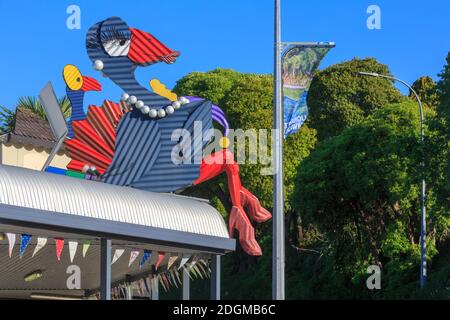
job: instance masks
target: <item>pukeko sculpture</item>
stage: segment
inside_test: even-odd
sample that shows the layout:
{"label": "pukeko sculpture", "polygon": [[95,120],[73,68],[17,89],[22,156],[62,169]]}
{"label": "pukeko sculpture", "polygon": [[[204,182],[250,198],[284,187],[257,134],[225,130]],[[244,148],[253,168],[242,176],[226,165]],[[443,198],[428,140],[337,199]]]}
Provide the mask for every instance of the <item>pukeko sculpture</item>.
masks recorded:
{"label": "pukeko sculpture", "polygon": [[[229,231],[232,238],[236,228],[239,232],[239,239],[242,247],[248,254],[257,256],[262,254],[260,247],[255,239],[255,232],[250,220],[260,223],[271,219],[271,214],[261,206],[259,200],[240,184],[239,165],[235,162],[232,152],[226,148],[203,158],[203,149],[211,141],[207,133],[212,127],[212,121],[215,120],[222,124],[226,123],[223,112],[209,101],[196,97],[182,97],[174,101],[147,89],[139,84],[135,77],[136,68],[162,62],[173,64],[180,53],[170,49],[149,33],[130,27],[119,17],[112,17],[95,24],[88,30],[86,38],[87,53],[95,68],[121,88],[124,92],[119,103],[105,101],[102,107],[90,106],[86,118],[73,122],[75,137],[66,142],[66,147],[72,160],[67,167],[72,170],[98,172],[99,178],[102,182],[156,192],[176,192],[189,186],[199,184],[225,172],[228,179],[228,185],[232,206],[229,218]],[[174,140],[174,133],[181,129],[191,134],[192,140],[177,136]],[[183,153],[185,149],[177,148],[183,143],[191,148],[192,152]]]}
{"label": "pukeko sculpture", "polygon": [[74,136],[72,122],[82,120],[86,118],[86,115],[84,111],[84,96],[86,92],[91,91],[101,91],[102,88],[100,83],[96,79],[82,75],[78,68],[73,65],[69,64],[64,67],[63,72],[63,78],[66,84],[66,94],[71,104],[72,110],[71,116],[68,125],[68,137],[73,138]]}

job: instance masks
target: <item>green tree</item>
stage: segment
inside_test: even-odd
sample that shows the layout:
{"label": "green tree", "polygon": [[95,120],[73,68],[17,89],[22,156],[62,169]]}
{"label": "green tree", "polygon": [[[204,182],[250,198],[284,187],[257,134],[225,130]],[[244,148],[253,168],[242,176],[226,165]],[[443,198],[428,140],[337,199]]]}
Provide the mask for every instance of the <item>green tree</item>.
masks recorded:
{"label": "green tree", "polygon": [[[439,95],[437,91],[437,86],[433,79],[427,76],[423,76],[416,80],[412,85],[412,87],[416,92],[421,100],[421,102],[431,108],[436,108],[439,102]],[[415,97],[411,91],[409,97],[415,100]]]}
{"label": "green tree", "polygon": [[[335,266],[348,280],[357,281],[365,272],[367,265],[375,263],[383,266],[391,281],[384,280],[387,298],[394,291],[400,298],[399,287],[408,283],[415,288],[418,280],[417,272],[419,263],[419,217],[420,211],[418,183],[422,169],[420,165],[422,148],[419,138],[419,114],[415,103],[410,101],[397,104],[389,105],[379,109],[367,119],[320,144],[300,165],[293,201],[306,220],[317,225],[320,232],[324,233],[332,244]],[[450,225],[449,214],[434,208],[435,197],[434,190],[428,189],[428,212],[428,257],[432,258],[436,253],[436,242],[445,238]],[[406,289],[403,294],[408,294]]]}
{"label": "green tree", "polygon": [[317,130],[319,141],[339,134],[344,129],[359,123],[375,111],[390,103],[395,103],[403,101],[405,99],[393,85],[391,81],[379,78],[360,76],[356,75],[358,71],[375,72],[381,74],[390,74],[388,67],[378,62],[372,58],[369,59],[356,59],[331,66],[317,73],[312,81],[308,96],[309,116],[309,120],[310,127]]}
{"label": "green tree", "polygon": [[435,176],[439,190],[438,197],[438,201],[445,210],[450,210],[450,126],[450,52],[446,59],[447,64],[439,75],[440,79],[438,82],[437,87],[440,98],[439,104],[437,110],[437,116],[433,124],[437,134],[435,136],[433,141],[435,147],[430,154],[434,160],[432,166],[435,170]]}
{"label": "green tree", "polygon": [[[244,130],[251,129],[269,129],[269,148],[266,154],[271,155],[270,142],[270,130],[273,126],[273,77],[269,75],[243,74],[228,70],[218,69],[203,74],[199,73],[190,74],[178,81],[174,89],[177,94],[190,94],[210,99],[224,110],[230,123],[231,128]],[[256,259],[244,255],[239,251],[226,257],[224,263],[224,277],[229,280],[224,282],[224,291],[230,293],[227,298],[270,298],[270,286],[267,281],[271,272],[271,222],[256,225],[257,237],[264,253],[263,257]],[[315,146],[316,138],[315,130],[303,126],[299,132],[288,137],[285,141],[284,155],[285,181],[285,191],[288,196],[293,191],[296,172],[299,164]],[[266,168],[265,164],[247,164],[240,164],[240,176],[242,180],[242,184],[259,198],[263,206],[271,211],[273,195],[273,182],[271,175],[261,175],[261,169]],[[231,206],[228,191],[226,176],[222,175],[185,192],[189,194],[212,199],[212,203],[226,216]],[[285,208],[291,231],[288,237],[289,243],[294,247],[301,245],[301,240],[304,235],[301,219],[289,201],[285,201]],[[253,292],[247,291],[239,292],[238,287],[246,285],[250,288],[257,286],[262,290]],[[247,142],[247,152],[249,146]]]}
{"label": "green tree", "polygon": [[[178,81],[174,89],[177,94],[194,95],[209,99],[220,106],[226,114],[232,128],[245,130],[252,129],[273,129],[273,77],[269,75],[243,74],[231,70],[217,69],[206,73],[195,72],[184,77]],[[293,188],[293,182],[297,167],[301,161],[315,146],[316,136],[315,130],[303,126],[299,132],[288,137],[285,142],[284,154],[285,158],[285,192],[289,195]],[[266,208],[272,208],[273,188],[271,175],[261,175],[261,169],[267,166],[262,163],[241,165],[240,174],[243,185],[255,194]],[[211,190],[216,190],[215,195],[222,200],[222,205],[226,208],[230,207],[226,184],[226,180],[223,176],[210,182],[206,183],[200,188],[201,192],[208,192],[207,195],[211,195]],[[285,208],[288,212],[293,210],[291,204],[286,201]],[[268,131],[269,147],[266,154],[271,155],[270,145],[271,136]]]}
{"label": "green tree", "polygon": [[[20,97],[13,111],[12,110],[2,106],[0,106],[0,134],[3,134],[9,132],[14,129],[15,118],[16,114],[15,109],[20,108],[25,108],[30,110],[42,118],[46,119],[45,111],[42,105],[39,100],[35,97],[31,96],[23,96],[25,97]],[[65,118],[70,117],[71,113],[71,105],[69,100],[66,95],[59,99],[59,104],[61,108],[63,114]]]}

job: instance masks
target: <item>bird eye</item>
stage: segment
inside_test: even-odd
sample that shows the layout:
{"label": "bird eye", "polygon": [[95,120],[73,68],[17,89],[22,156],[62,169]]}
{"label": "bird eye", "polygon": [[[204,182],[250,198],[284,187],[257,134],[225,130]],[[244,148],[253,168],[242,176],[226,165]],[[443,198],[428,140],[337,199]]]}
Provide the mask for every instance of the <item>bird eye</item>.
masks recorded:
{"label": "bird eye", "polygon": [[72,65],[66,65],[63,70],[63,77],[66,84],[70,89],[75,91],[81,89],[82,85],[83,85],[83,81],[81,73],[76,66]]}
{"label": "bird eye", "polygon": [[111,56],[125,56],[128,54],[130,47],[130,40],[122,39],[111,39],[113,40],[108,40],[102,43],[103,46],[105,51]]}

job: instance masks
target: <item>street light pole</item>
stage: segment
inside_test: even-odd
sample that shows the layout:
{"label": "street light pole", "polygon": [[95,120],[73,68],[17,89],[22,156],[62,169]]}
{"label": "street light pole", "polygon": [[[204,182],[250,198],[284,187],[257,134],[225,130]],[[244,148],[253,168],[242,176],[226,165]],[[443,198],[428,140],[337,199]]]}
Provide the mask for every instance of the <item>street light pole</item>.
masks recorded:
{"label": "street light pole", "polygon": [[[422,178],[420,187],[421,207],[421,232],[420,241],[421,253],[420,276],[420,287],[423,288],[426,283],[427,277],[426,247],[426,220],[425,197],[425,180],[423,176],[425,167],[424,157],[425,157],[423,150],[421,165],[422,169]],[[400,79],[391,76],[383,75],[377,73],[363,72],[358,72],[359,75],[376,77],[390,79],[401,83],[407,87],[414,95],[418,103],[420,111],[420,138],[423,147],[424,144],[424,118],[423,107],[420,99],[418,95],[414,89],[406,82]]]}
{"label": "street light pole", "polygon": [[274,126],[275,132],[273,148],[274,166],[274,170],[273,185],[274,189],[273,216],[273,253],[272,276],[272,298],[275,300],[285,300],[285,260],[284,215],[284,199],[283,188],[284,184],[283,177],[283,150],[284,128],[284,123],[282,103],[281,63],[281,34],[280,11],[280,0],[275,0],[274,43]]}

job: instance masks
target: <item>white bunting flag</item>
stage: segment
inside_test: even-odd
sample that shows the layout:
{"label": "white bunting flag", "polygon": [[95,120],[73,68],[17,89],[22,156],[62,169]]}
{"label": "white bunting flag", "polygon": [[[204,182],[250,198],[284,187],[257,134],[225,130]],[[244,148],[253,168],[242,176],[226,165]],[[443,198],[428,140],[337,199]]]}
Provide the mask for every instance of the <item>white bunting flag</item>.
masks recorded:
{"label": "white bunting flag", "polygon": [[199,259],[199,257],[198,256],[194,256],[191,262],[191,267],[194,267]]}
{"label": "white bunting flag", "polygon": [[192,255],[183,255],[179,266],[178,269],[182,268],[184,266],[191,256]]}
{"label": "white bunting flag", "polygon": [[9,247],[9,257],[11,257],[12,256],[12,252],[16,241],[16,234],[10,233],[6,233],[7,239],[8,237]]}
{"label": "white bunting flag", "polygon": [[69,252],[71,264],[73,261],[77,250],[78,244],[78,242],[76,241],[70,241],[68,242],[69,246]]}
{"label": "white bunting flag", "polygon": [[111,265],[115,263],[122,255],[124,253],[125,249],[116,249],[113,256],[112,260]]}
{"label": "white bunting flag", "polygon": [[170,256],[169,261],[168,259],[168,264],[167,269],[170,269],[171,267],[176,261],[178,259],[178,255],[174,255],[176,256]]}
{"label": "white bunting flag", "polygon": [[129,261],[128,267],[130,267],[134,261],[135,261],[138,256],[140,252],[136,250],[132,251],[131,250]]}
{"label": "white bunting flag", "polygon": [[37,239],[37,243],[32,255],[32,257],[34,257],[36,253],[42,249],[46,244],[47,242],[47,238],[43,237],[38,237]]}

